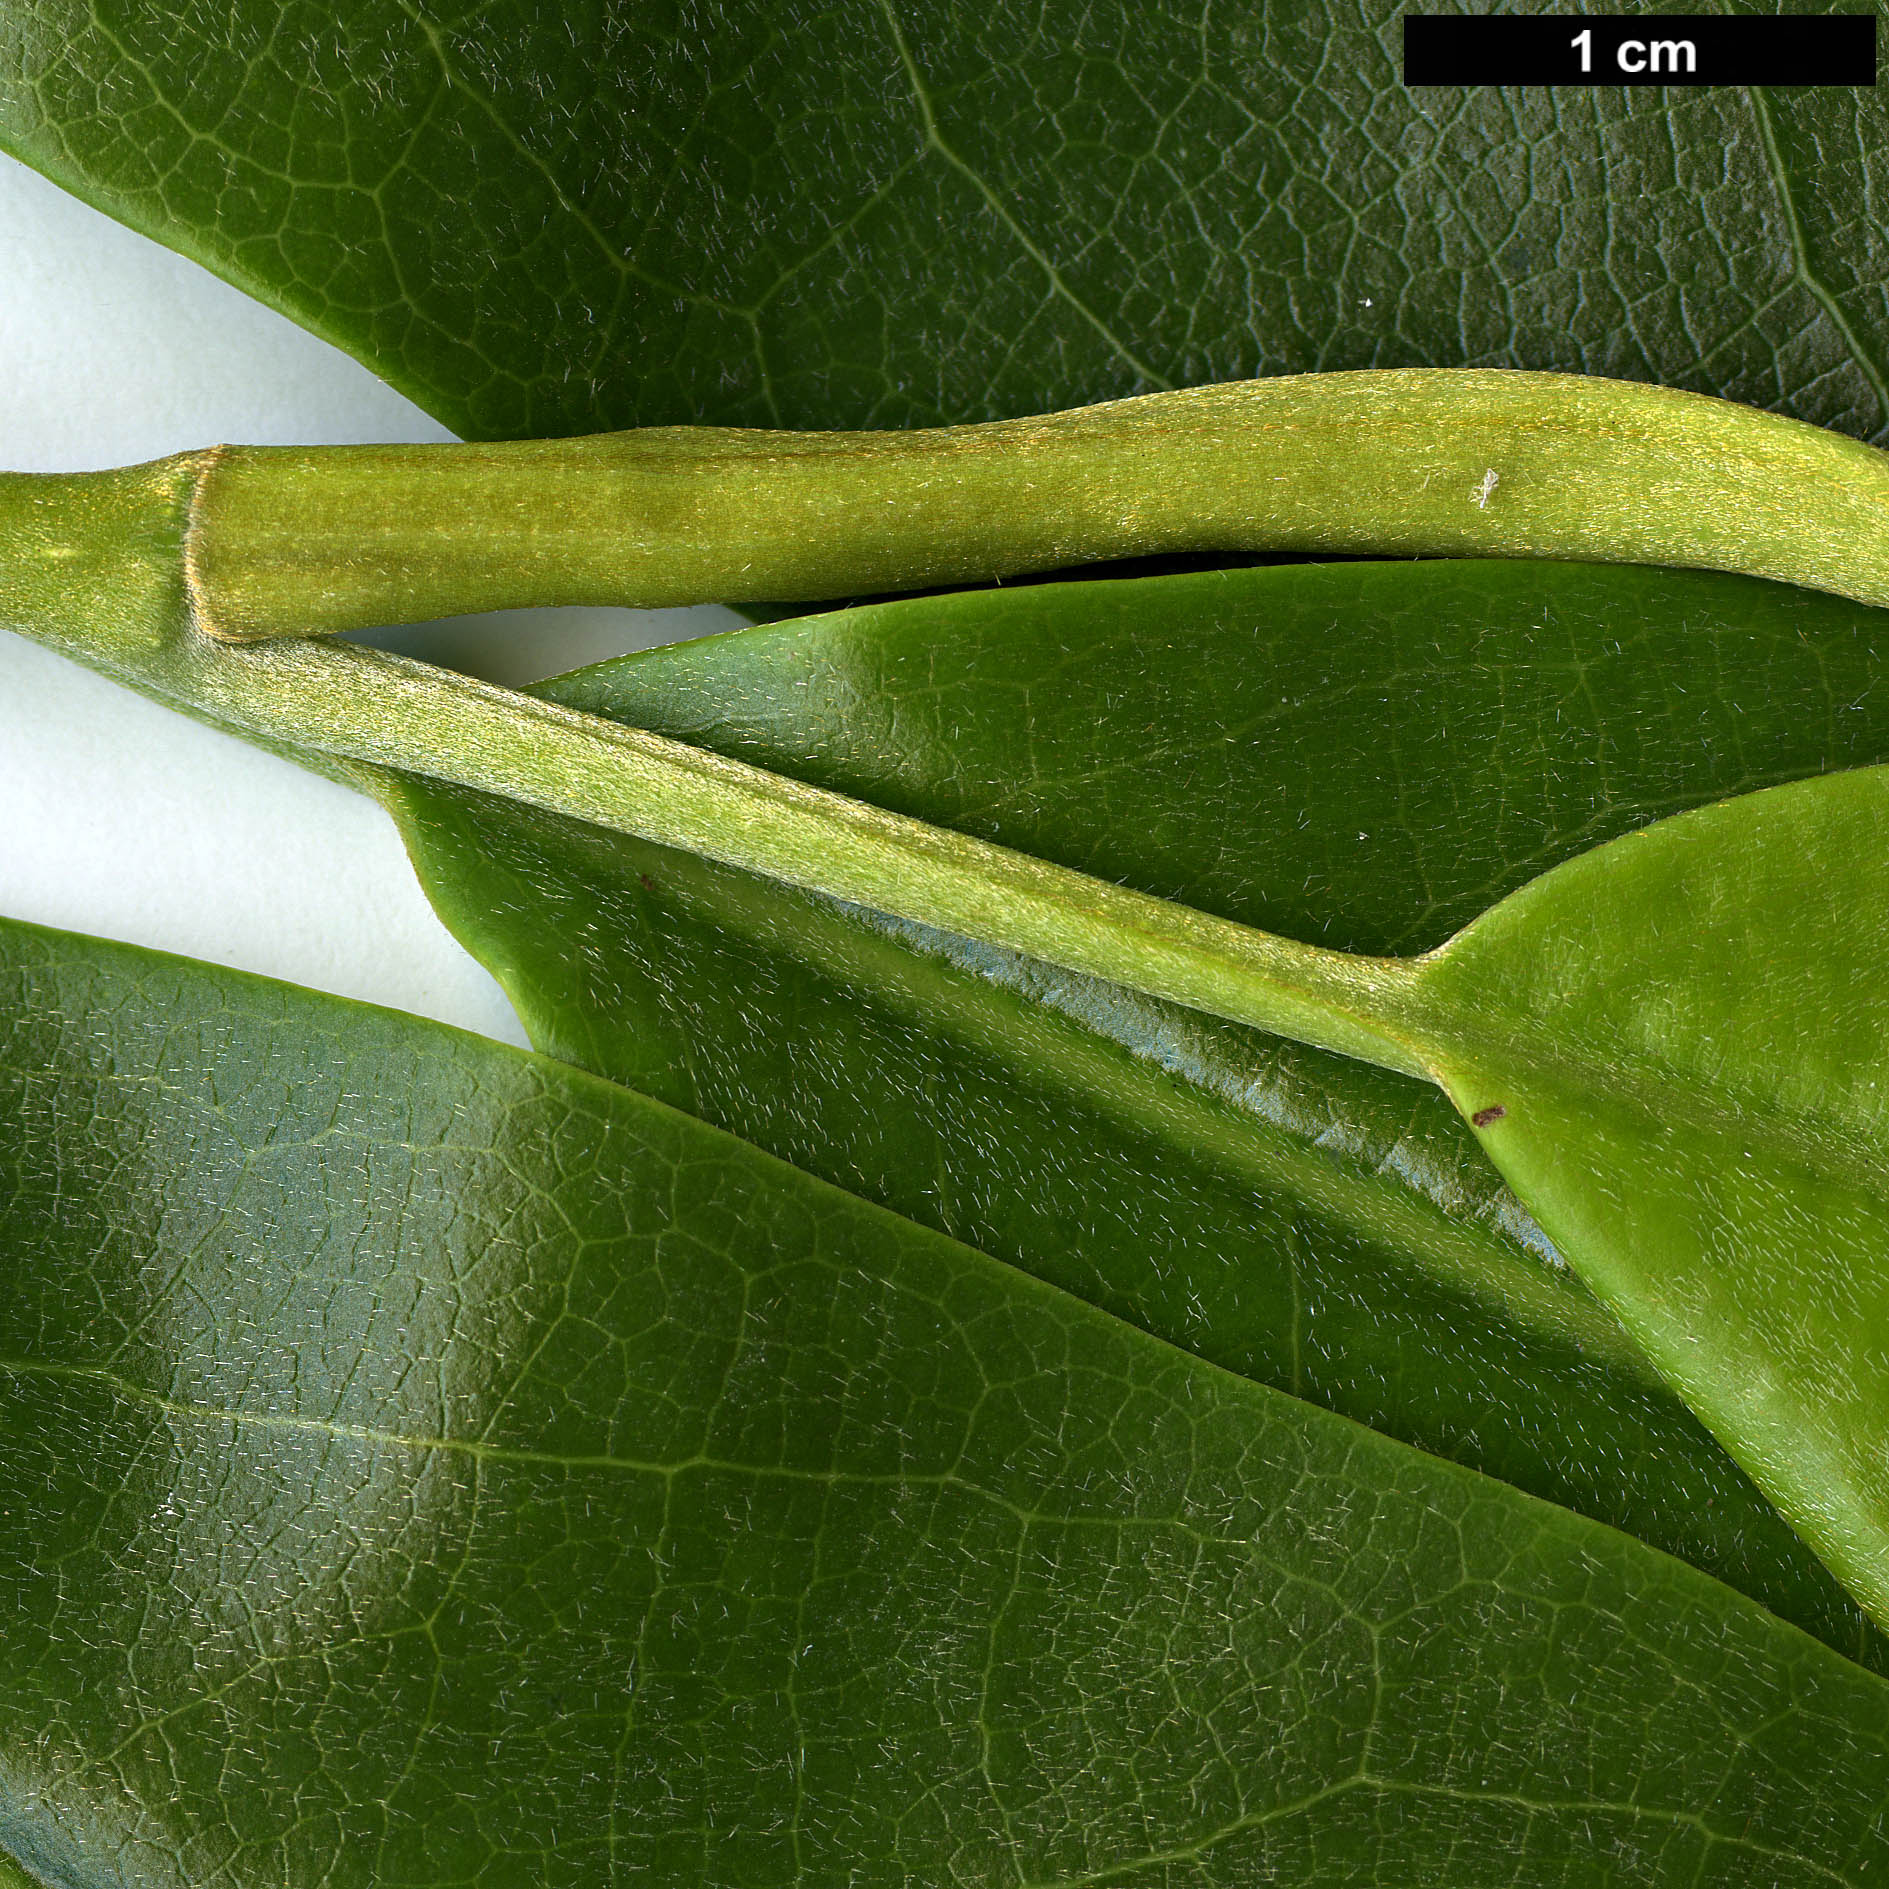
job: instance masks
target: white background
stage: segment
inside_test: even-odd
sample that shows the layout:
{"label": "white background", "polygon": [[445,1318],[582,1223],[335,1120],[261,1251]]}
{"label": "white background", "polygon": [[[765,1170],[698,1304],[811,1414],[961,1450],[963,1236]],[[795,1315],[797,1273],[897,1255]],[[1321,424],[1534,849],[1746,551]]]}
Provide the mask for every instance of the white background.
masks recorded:
{"label": "white background", "polygon": [[[432,917],[391,824],[374,803],[159,707],[13,635],[0,630],[0,914],[165,949],[408,1010],[519,1043],[523,1035],[502,993]],[[0,469],[65,472],[132,463],[216,442],[307,443],[447,439],[446,431],[357,363],[168,250],[124,229],[11,160],[0,157]],[[568,611],[460,621],[373,639],[512,684],[635,647],[735,625],[733,613],[711,608],[688,612]]]}

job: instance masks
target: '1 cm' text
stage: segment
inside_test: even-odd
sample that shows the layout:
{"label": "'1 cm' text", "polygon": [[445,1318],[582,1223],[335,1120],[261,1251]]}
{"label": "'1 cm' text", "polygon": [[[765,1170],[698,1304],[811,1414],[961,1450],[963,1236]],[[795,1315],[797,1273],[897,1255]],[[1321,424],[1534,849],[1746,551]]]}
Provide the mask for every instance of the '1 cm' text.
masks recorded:
{"label": "'1 cm' text", "polygon": [[[1691,40],[1655,40],[1650,42],[1631,39],[1620,42],[1615,55],[1619,70],[1630,75],[1669,73],[1696,74],[1696,48]],[[1571,44],[1580,54],[1580,70],[1584,75],[1592,72],[1592,30],[1585,29],[1573,37]]]}

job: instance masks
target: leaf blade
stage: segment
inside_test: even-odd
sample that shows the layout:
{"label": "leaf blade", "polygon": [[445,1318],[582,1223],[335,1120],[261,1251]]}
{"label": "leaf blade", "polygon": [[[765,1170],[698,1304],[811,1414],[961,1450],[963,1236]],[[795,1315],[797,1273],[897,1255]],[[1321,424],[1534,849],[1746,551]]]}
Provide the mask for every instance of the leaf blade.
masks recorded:
{"label": "leaf blade", "polygon": [[[468,1881],[667,1878],[785,1880],[835,1867],[1029,1879],[1157,1873],[1175,1881],[1313,1880],[1337,1858],[1367,1879],[1436,1853],[1467,1883],[1510,1880],[1519,1846],[1543,1880],[1582,1880],[1596,1840],[1623,1845],[1647,1880],[1862,1880],[1882,1851],[1880,1749],[1889,1689],[1700,1576],[1623,1538],[1202,1366],[963,1248],[897,1223],[669,1111],[552,1064],[399,1017],[120,947],[5,925],[5,1088],[9,1288],[4,1298],[11,1660],[0,1680],[0,1835],[32,1870],[63,1880]],[[165,1196],[126,1186],[126,1159],[166,1178]],[[991,1736],[981,1749],[964,1703],[982,1690]],[[1581,1678],[1544,1719],[1560,1662]],[[572,1226],[597,1238],[573,1269]]]}
{"label": "leaf blade", "polygon": [[[387,797],[436,909],[507,987],[540,1047],[666,1098],[847,1187],[990,1250],[1192,1350],[1691,1556],[1853,1654],[1879,1659],[1875,1637],[1770,1512],[1587,1309],[1513,1200],[1490,1187],[1469,1130],[1432,1090],[1011,959],[866,919],[700,862],[406,782]],[[552,697],[1284,934],[1367,952],[1422,950],[1550,862],[1678,806],[1889,750],[1876,684],[1878,615],[1778,587],[1644,571],[1430,564],[1339,566],[1033,589],[903,603],[681,645],[543,685]],[[1502,756],[1493,785],[1465,774],[1463,750]]]}
{"label": "leaf blade", "polygon": [[[1189,20],[1154,10],[844,6],[837,12],[721,4],[712,15],[603,6],[552,33],[522,7],[454,17],[426,8],[263,9],[160,19],[123,6],[96,17],[74,0],[15,0],[17,60],[0,95],[0,136],[29,163],[359,355],[464,435],[502,437],[664,422],[887,426],[1008,416],[1178,385],[1325,368],[1487,364],[1603,373],[1720,393],[1872,438],[1883,432],[1882,141],[1865,94],[1712,92],[1552,101],[1413,93],[1400,86],[1391,10]],[[1651,240],[1619,241],[1614,205],[1650,204]]]}
{"label": "leaf blade", "polygon": [[[1881,1156],[1889,1035],[1879,996],[1882,816],[1889,805],[1889,770],[1866,768],[1784,786],[1675,818],[1559,868],[1474,923],[1430,960],[1425,983],[1455,1018],[1446,1081],[1463,1108],[1500,1107],[1480,1132],[1501,1167],[1526,1185],[1546,1222],[1692,1403],[1873,1612],[1889,1612],[1889,1487],[1879,1466],[1889,1438],[1889,1380],[1882,1363],[1889,1297],[1881,1256],[1889,1235]],[[1548,1016],[1564,1018],[1562,1041],[1549,1050],[1536,1031]]]}

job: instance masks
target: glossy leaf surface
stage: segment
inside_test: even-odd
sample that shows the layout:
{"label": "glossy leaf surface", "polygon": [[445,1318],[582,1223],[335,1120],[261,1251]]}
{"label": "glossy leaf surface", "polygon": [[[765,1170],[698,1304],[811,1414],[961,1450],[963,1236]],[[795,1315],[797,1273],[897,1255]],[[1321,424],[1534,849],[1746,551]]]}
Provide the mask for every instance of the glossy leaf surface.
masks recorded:
{"label": "glossy leaf surface", "polygon": [[[1788,1531],[1552,1259],[1442,1096],[1425,1085],[829,905],[756,879],[517,807],[407,782],[392,803],[440,912],[506,984],[541,1047],[663,1097],[844,1185],[1021,1265],[1195,1352],[1619,1525],[1689,1558],[1873,1663],[1881,1648]],[[1889,701],[1877,700],[1881,614],[1756,582],[1585,568],[1430,564],[1302,568],[1012,591],[904,603],[659,650],[549,685],[563,699],[1285,934],[1370,952],[1423,950],[1549,864],[1674,808],[1889,752]]]}
{"label": "glossy leaf surface", "polygon": [[1793,1884],[1873,1881],[1889,1858],[1880,1812],[1889,1689],[1726,1590],[1628,1539],[1190,1359],[981,1255],[849,1198],[683,1116],[569,1069],[401,1017],[126,948],[0,926],[0,1236],[8,1261],[0,1308],[0,1617],[0,1838],[38,1876],[63,1885],[691,1881],[1402,1882],[1428,1870],[1456,1882]]}
{"label": "glossy leaf surface", "polygon": [[8,0],[0,18],[0,139],[56,179],[351,349],[465,435],[552,435],[685,419],[798,426],[889,426],[1045,411],[1163,386],[1343,367],[1503,365],[1608,374],[1725,394],[1869,437],[1889,427],[1885,138],[1868,90],[1407,90],[1399,83],[1397,10],[1387,4],[1215,9],[844,0],[839,4],[477,6],[245,0],[178,10],[123,0]]}
{"label": "glossy leaf surface", "polygon": [[[157,693],[291,752],[305,744],[366,784],[397,764],[562,816],[756,865],[792,883],[888,900],[885,910],[939,923],[1204,1010],[1439,1080],[1481,1125],[1483,1110],[1451,1073],[1491,1043],[1474,990],[1458,999],[1416,959],[1367,958],[1286,939],[766,770],[649,730],[465,681],[376,652],[294,642],[237,648],[206,638],[190,617],[176,551],[194,460],[105,474],[13,479],[7,610],[28,631]],[[1832,1495],[1848,1520],[1832,1533],[1825,1512],[1746,1448],[1746,1461],[1867,1606],[1889,1615],[1880,1505],[1866,1488]],[[1575,1267],[1608,1272],[1621,1255],[1572,1250]],[[1710,1056],[1680,1081],[1704,1078],[1703,1105],[1713,1107]],[[1737,1368],[1747,1334],[1724,1333],[1723,1355]],[[1787,1064],[1769,1075],[1787,1087],[1798,1078]],[[1735,1423],[1723,1428],[1736,1449],[1749,1442]],[[1563,1317],[1551,1335],[1581,1344]],[[1603,1162],[1589,1167],[1597,1186],[1610,1185]],[[73,616],[81,589],[96,607]],[[1520,1296],[1542,1299],[1538,1274]],[[1510,1297],[1518,1268],[1496,1290]]]}

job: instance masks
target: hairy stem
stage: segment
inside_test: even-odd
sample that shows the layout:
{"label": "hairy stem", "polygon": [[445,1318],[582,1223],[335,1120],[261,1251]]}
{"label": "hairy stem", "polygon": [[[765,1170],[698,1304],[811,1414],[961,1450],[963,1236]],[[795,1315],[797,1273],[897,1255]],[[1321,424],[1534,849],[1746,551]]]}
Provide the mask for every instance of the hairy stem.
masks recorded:
{"label": "hairy stem", "polygon": [[1417,370],[1290,378],[1171,393],[1037,419],[906,434],[793,434],[674,429],[497,446],[215,449],[112,474],[0,477],[0,618],[190,712],[324,766],[404,768],[653,840],[1402,1071],[1432,1074],[1415,965],[1350,957],[1268,935],[671,741],[368,650],[308,642],[304,633],[525,604],[807,597],[989,576],[1128,552],[1270,548],[1547,555],[1717,565],[1889,600],[1889,457],[1837,436],[1720,401],[1619,382],[1512,372]]}
{"label": "hairy stem", "polygon": [[200,625],[237,642],[524,606],[816,600],[987,579],[1136,554],[1276,551],[1519,556],[1650,563],[1745,572],[1889,604],[1889,455],[1820,429],[1705,396],[1610,380],[1503,370],[1392,370],[1269,379],[1154,395],[1055,415],[928,431],[840,434],[673,428],[497,445],[223,448],[195,457],[187,567]]}
{"label": "hairy stem", "polygon": [[1355,958],[1275,937],[680,743],[370,649],[291,638],[238,647],[205,634],[192,607],[184,548],[209,455],[124,471],[84,475],[0,475],[0,621],[198,717],[336,773],[360,764],[408,771],[484,791],[711,858],[1416,1075],[1426,1073],[1401,1024],[1414,980],[1403,963]]}

